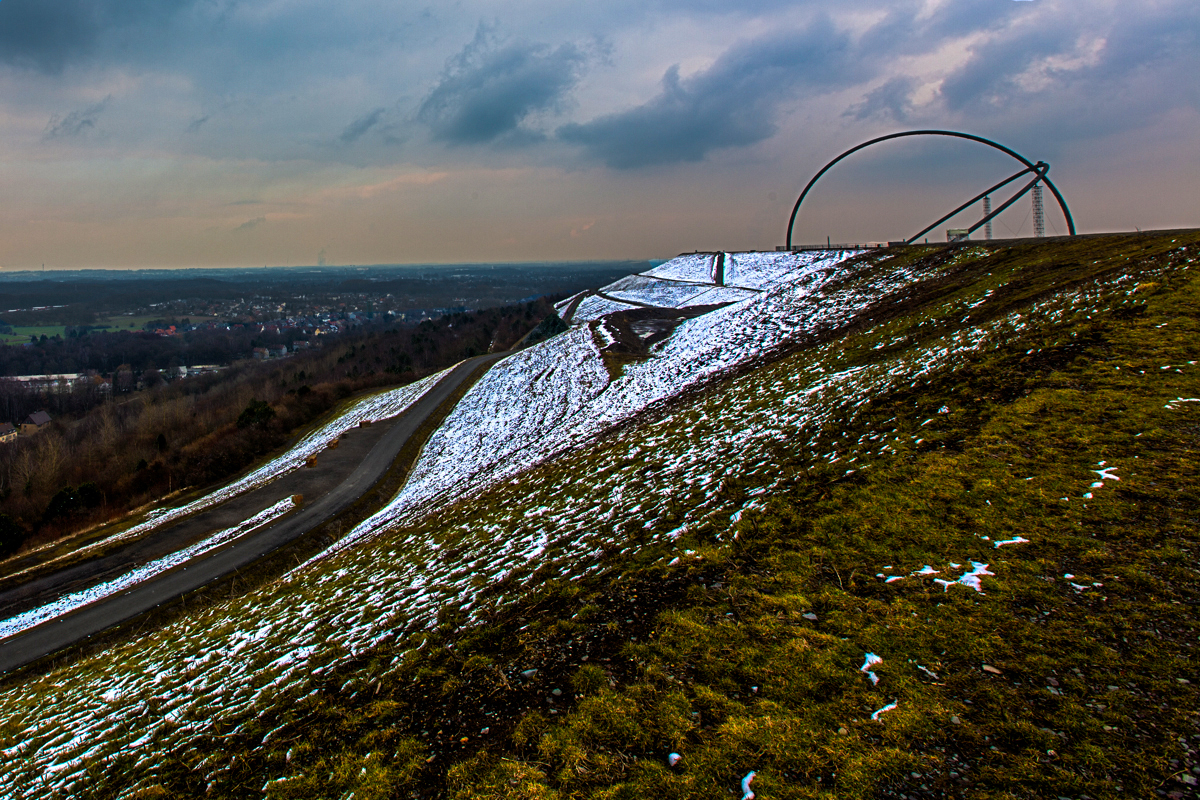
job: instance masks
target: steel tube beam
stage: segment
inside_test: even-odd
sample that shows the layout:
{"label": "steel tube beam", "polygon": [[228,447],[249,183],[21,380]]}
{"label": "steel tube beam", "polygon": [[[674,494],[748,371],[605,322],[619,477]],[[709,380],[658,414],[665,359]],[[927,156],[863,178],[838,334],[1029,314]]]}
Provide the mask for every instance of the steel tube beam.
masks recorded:
{"label": "steel tube beam", "polygon": [[1018,172],[974,197],[906,240],[909,245],[925,234],[993,192],[999,190],[1013,181],[1035,169],[1026,168]]}
{"label": "steel tube beam", "polygon": [[1034,179],[1007,201],[977,223],[968,230],[968,236],[980,227],[1005,210],[1035,187],[1040,182],[1045,181],[1045,174],[1048,169],[1048,165],[1045,165],[1045,169],[1039,170],[1037,175]]}

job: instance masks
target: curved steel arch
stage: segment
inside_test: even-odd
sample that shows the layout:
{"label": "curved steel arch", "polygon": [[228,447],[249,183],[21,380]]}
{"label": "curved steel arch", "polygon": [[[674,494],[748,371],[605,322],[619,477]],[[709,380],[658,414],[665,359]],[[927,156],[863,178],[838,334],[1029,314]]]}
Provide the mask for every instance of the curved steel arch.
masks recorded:
{"label": "curved steel arch", "polygon": [[[1028,171],[1037,172],[1038,166],[1010,148],[988,139],[972,134],[943,130],[915,130],[890,134],[872,139],[856,146],[842,153],[827,164],[810,180],[797,200],[790,217],[787,230],[786,246],[790,251],[794,225],[800,206],[813,185],[830,169],[842,160],[858,151],[875,144],[892,139],[922,135],[932,135],[945,136],[969,140],[984,144],[1005,153],[1022,163]],[[1043,174],[1041,180],[1050,189],[1057,201],[1065,217],[1070,235],[1076,234],[1072,216],[1062,195],[1050,179]]]}

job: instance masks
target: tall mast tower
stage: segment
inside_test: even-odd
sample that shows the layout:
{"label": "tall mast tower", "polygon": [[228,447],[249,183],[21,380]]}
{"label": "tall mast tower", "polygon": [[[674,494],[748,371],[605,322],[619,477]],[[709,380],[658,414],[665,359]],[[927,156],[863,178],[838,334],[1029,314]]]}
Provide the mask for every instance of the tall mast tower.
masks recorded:
{"label": "tall mast tower", "polygon": [[1045,235],[1045,226],[1042,187],[1040,182],[1033,186],[1032,193],[1032,211],[1034,226],[1034,236],[1042,239]]}
{"label": "tall mast tower", "polygon": [[[983,202],[983,211],[985,217],[989,216],[992,212],[990,195],[984,197]],[[985,239],[990,241],[993,237],[993,233],[992,222],[990,219],[985,225]]]}

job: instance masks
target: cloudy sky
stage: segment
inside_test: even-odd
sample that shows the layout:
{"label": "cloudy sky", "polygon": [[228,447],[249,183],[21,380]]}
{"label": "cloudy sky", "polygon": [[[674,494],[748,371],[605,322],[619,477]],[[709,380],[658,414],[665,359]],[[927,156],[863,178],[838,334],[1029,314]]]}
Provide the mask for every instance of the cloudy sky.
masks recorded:
{"label": "cloudy sky", "polygon": [[[792,203],[810,176],[837,153],[872,136],[918,127],[963,130],[996,139],[1034,160],[1047,160],[1081,231],[1200,226],[1200,5],[1193,0],[824,0],[605,0],[458,0],[430,5],[381,0],[0,0],[0,267],[79,267],[343,264],[666,257],[695,249],[769,249],[782,242]],[[798,241],[865,241],[905,237],[1018,167],[1008,157],[963,141],[909,139],[879,145],[841,163],[816,186],[797,225]],[[1029,203],[1022,200],[997,221],[996,235],[1030,234]],[[1061,214],[1048,209],[1047,233],[1064,230]]]}

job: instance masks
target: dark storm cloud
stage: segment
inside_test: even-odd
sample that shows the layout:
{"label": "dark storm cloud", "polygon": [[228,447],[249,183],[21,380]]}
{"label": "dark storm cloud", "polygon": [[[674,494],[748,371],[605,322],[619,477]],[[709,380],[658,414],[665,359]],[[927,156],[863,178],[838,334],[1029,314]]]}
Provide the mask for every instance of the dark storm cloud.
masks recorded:
{"label": "dark storm cloud", "polygon": [[845,112],[844,116],[849,116],[859,120],[874,118],[892,119],[898,121],[905,121],[912,109],[912,93],[916,86],[916,80],[907,76],[897,76],[868,93],[862,102],[853,106]]}
{"label": "dark storm cloud", "polygon": [[824,18],[802,31],[784,31],[730,47],[708,70],[682,80],[677,66],[670,68],[663,77],[661,93],[643,105],[582,124],[567,124],[558,130],[561,140],[583,146],[587,153],[614,168],[623,169],[701,160],[714,149],[752,145],[775,134],[778,107],[805,92],[817,93],[839,88],[863,77],[864,63],[855,57],[849,36],[837,30]]}
{"label": "dark storm cloud", "polygon": [[69,113],[64,117],[55,114],[48,122],[43,135],[43,140],[78,137],[88,131],[94,130],[99,117],[111,99],[111,95],[100,102],[84,109],[78,109]]}
{"label": "dark storm cloud", "polygon": [[66,64],[92,54],[107,34],[159,27],[181,8],[192,4],[197,0],[6,0],[0,3],[0,62],[47,72],[60,72]]}
{"label": "dark storm cloud", "polygon": [[385,112],[385,108],[377,108],[369,113],[355,120],[346,127],[339,138],[342,142],[347,144],[352,143],[360,138],[368,131],[377,124]]}
{"label": "dark storm cloud", "polygon": [[457,145],[489,143],[504,138],[508,140],[542,138],[536,132],[520,129],[521,124],[531,113],[557,109],[578,80],[588,57],[577,47],[569,43],[552,50],[548,45],[519,42],[495,45],[488,30],[481,28],[472,42],[450,62],[439,83],[420,106],[417,117],[431,128],[438,140]]}
{"label": "dark storm cloud", "polygon": [[97,3],[86,0],[12,0],[0,3],[0,61],[50,71],[60,70],[67,61],[90,50],[98,37],[101,25]]}

